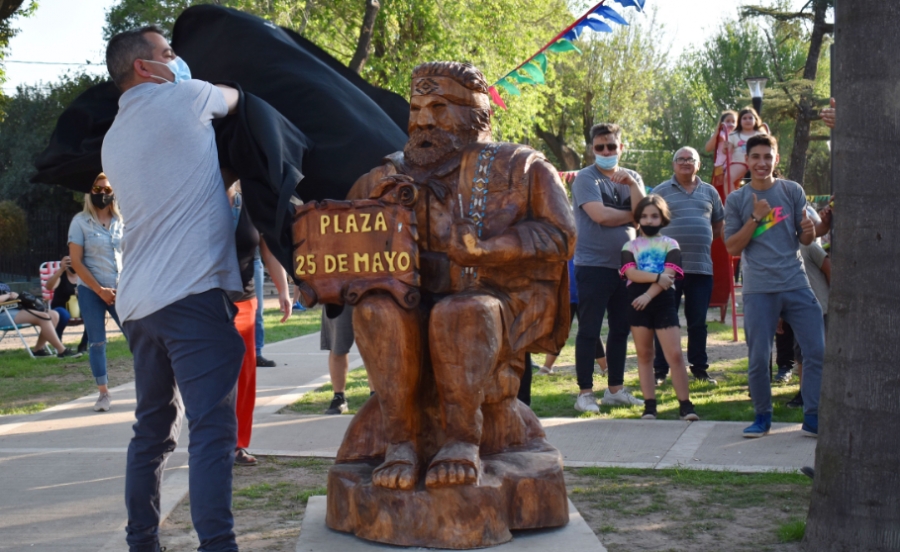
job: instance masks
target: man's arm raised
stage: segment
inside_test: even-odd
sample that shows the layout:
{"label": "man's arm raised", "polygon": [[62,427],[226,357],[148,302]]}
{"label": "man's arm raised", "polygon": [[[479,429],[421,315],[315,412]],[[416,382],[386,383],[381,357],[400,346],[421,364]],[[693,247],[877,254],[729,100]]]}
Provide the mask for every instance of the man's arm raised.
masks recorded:
{"label": "man's arm raised", "polygon": [[238,104],[240,94],[236,88],[217,84],[216,87],[222,92],[228,108],[228,113],[229,115],[234,113]]}

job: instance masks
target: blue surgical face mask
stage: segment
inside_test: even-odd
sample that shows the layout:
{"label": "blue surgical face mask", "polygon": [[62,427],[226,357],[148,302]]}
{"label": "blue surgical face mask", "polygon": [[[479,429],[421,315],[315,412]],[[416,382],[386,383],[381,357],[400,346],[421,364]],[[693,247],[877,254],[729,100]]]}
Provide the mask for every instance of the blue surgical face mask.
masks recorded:
{"label": "blue surgical face mask", "polygon": [[595,154],[595,162],[597,166],[601,169],[605,170],[609,170],[613,169],[617,166],[619,157],[618,154],[610,156],[602,156],[598,154]]}
{"label": "blue surgical face mask", "polygon": [[177,83],[192,79],[189,67],[182,58],[176,56],[176,58],[166,63],[153,60],[143,60],[143,61],[166,66],[173,74],[174,78],[174,82],[167,79],[154,75],[153,77],[166,82],[172,82]]}

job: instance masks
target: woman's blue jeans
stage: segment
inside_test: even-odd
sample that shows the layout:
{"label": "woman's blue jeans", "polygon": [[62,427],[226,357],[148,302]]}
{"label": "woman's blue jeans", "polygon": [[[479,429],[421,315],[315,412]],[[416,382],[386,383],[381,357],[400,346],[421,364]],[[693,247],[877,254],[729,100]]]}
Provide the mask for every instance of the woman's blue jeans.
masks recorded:
{"label": "woman's blue jeans", "polygon": [[88,335],[90,368],[98,386],[108,384],[106,349],[106,331],[105,327],[106,321],[105,316],[107,311],[121,328],[121,324],[114,305],[107,305],[99,296],[86,286],[78,285],[78,300],[84,325]]}

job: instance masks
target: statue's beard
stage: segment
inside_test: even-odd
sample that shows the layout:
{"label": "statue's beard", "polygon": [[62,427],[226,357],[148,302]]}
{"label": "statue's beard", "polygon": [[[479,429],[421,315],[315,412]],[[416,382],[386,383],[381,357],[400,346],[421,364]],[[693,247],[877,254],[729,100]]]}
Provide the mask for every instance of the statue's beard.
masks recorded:
{"label": "statue's beard", "polygon": [[414,130],[404,148],[404,155],[407,162],[413,165],[427,167],[446,160],[465,145],[463,139],[457,135],[442,129]]}

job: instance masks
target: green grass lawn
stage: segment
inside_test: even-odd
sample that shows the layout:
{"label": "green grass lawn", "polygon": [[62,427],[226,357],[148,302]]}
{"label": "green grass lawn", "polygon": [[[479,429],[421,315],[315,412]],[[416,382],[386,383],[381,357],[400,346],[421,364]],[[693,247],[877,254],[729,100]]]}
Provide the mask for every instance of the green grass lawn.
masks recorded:
{"label": "green grass lawn", "polygon": [[[299,400],[286,408],[287,411],[303,414],[321,414],[328,408],[333,397],[333,385],[329,383],[311,392],[307,393]],[[345,396],[348,402],[348,410],[347,414],[351,415],[356,413],[369,397],[370,393],[366,373],[364,367],[350,371],[348,376]]]}
{"label": "green grass lawn", "polygon": [[[748,394],[747,381],[747,358],[713,362],[708,371],[718,381],[717,386],[691,380],[690,388],[691,398],[702,420],[733,421],[753,421],[754,409]],[[549,376],[533,378],[531,407],[539,417],[561,417],[640,418],[643,411],[642,407],[613,407],[600,405],[600,414],[581,413],[573,409],[578,389],[574,368],[574,343],[577,326],[573,326],[570,337],[555,364],[560,371]],[[772,384],[774,411],[772,421],[802,423],[802,409],[789,409],[783,405],[799,391],[799,385],[796,378],[788,385]],[[302,414],[320,414],[328,407],[333,395],[333,386],[327,384],[288,406],[288,410]],[[368,398],[369,392],[365,371],[361,369],[350,372],[346,392],[349,407],[348,414],[354,414]],[[659,419],[678,420],[678,404],[670,378],[663,386],[656,389]],[[629,340],[626,365],[625,384],[635,396],[642,398],[637,371],[636,358],[633,343]],[[731,343],[733,334],[730,326],[716,322],[709,322],[709,343]],[[594,374],[594,388],[599,402],[606,387],[606,379]],[[532,356],[536,368],[543,364],[544,358],[541,354]],[[745,351],[745,342],[732,345]],[[739,329],[739,335],[743,340],[743,329]],[[686,349],[686,336],[682,346]]]}
{"label": "green grass lawn", "polygon": [[[43,357],[32,359],[24,349],[0,351],[0,415],[23,414],[38,412],[50,406],[72,400],[97,390],[91,373],[87,354],[75,359],[58,359],[54,357]],[[283,325],[280,321],[282,315],[278,309],[265,309],[264,314],[265,342],[270,343],[304,335],[318,331],[320,326],[321,309],[317,308],[293,314]],[[124,336],[120,334],[110,337],[107,348],[109,386],[113,387],[133,380],[133,359]],[[25,339],[32,346],[36,338],[29,334]],[[77,347],[78,340],[64,343],[73,348]]]}
{"label": "green grass lawn", "polygon": [[610,552],[622,552],[634,550],[726,550],[734,551],[798,550],[781,544],[799,541],[803,537],[812,481],[804,475],[789,473],[762,473],[752,474],[697,470],[650,470],[619,468],[571,468],[566,470],[566,481],[570,499]]}

